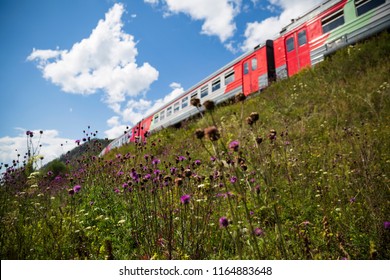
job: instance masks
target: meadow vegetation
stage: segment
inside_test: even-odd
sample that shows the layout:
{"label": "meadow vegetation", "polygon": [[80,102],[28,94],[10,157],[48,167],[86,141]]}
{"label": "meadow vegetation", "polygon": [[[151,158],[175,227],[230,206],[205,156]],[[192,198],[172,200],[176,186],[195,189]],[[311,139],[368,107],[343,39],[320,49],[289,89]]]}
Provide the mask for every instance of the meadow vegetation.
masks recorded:
{"label": "meadow vegetation", "polygon": [[390,38],[387,33],[366,42],[345,48],[315,67],[303,71],[291,78],[274,83],[260,94],[247,98],[238,96],[227,105],[215,107],[209,104],[202,117],[184,122],[180,128],[167,128],[151,135],[140,143],[127,145],[115,150],[103,157],[97,157],[103,146],[90,137],[89,130],[85,131],[84,153],[63,163],[57,161],[38,171],[30,161],[26,165],[2,166],[3,174],[0,191],[0,250],[1,259],[390,259],[389,171],[390,167]]}

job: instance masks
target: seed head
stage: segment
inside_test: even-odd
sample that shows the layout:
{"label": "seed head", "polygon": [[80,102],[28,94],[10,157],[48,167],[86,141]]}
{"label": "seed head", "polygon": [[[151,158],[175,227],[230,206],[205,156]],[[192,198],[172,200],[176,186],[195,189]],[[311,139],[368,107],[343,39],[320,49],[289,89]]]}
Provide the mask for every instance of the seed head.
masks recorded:
{"label": "seed head", "polygon": [[235,96],[235,101],[238,102],[243,101],[247,98],[246,97],[241,91],[239,94],[238,92]]}
{"label": "seed head", "polygon": [[251,117],[247,117],[246,120],[247,124],[251,126],[252,126],[254,122],[252,118]]}
{"label": "seed head", "polygon": [[220,138],[220,134],[217,128],[218,127],[212,126],[207,128],[204,131],[205,134],[207,138],[211,140],[212,141],[216,141]]}
{"label": "seed head", "polygon": [[198,98],[192,98],[190,101],[191,105],[197,107],[201,106],[200,105],[200,99]]}
{"label": "seed head", "polygon": [[207,110],[213,110],[215,108],[215,104],[214,101],[210,100],[208,100],[204,102],[203,105],[206,109]]}
{"label": "seed head", "polygon": [[254,123],[255,122],[258,120],[259,120],[259,113],[255,112],[253,112],[250,114],[250,117]]}
{"label": "seed head", "polygon": [[205,133],[203,129],[198,129],[195,131],[195,135],[197,139],[201,139],[204,138]]}

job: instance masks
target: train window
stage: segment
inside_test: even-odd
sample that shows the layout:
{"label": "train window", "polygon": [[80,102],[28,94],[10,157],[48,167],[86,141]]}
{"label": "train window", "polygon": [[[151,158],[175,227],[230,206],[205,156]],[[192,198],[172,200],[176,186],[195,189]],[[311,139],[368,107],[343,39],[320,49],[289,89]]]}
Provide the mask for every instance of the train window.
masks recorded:
{"label": "train window", "polygon": [[248,74],[249,72],[249,66],[248,62],[245,62],[244,65],[244,75]]}
{"label": "train window", "polygon": [[175,114],[178,110],[179,112],[180,104],[179,102],[178,102],[174,104],[174,112]]}
{"label": "train window", "polygon": [[355,5],[357,13],[358,16],[362,15],[371,10],[385,3],[387,1],[385,0],[355,0]]}
{"label": "train window", "polygon": [[344,14],[342,9],[340,10],[335,12],[322,20],[322,25],[323,33],[326,33],[344,24]]}
{"label": "train window", "polygon": [[160,114],[160,120],[161,122],[164,118],[165,120],[165,111],[162,111]]}
{"label": "train window", "polygon": [[225,76],[225,85],[227,85],[232,82],[233,82],[235,78],[235,74],[233,70],[232,72],[227,73]]}
{"label": "train window", "polygon": [[182,108],[184,108],[188,106],[188,95],[186,98],[185,96],[182,100]]}
{"label": "train window", "polygon": [[213,82],[212,83],[212,92],[216,91],[216,90],[220,89],[221,85],[220,79],[217,80]]}
{"label": "train window", "polygon": [[169,117],[172,113],[172,106],[171,106],[167,108],[167,111],[166,116]]}
{"label": "train window", "polygon": [[306,34],[306,30],[303,30],[299,32],[298,35],[298,46],[302,46],[302,45],[306,44],[307,40]]}
{"label": "train window", "polygon": [[191,95],[191,99],[196,98],[197,98],[198,93],[197,92],[197,91],[193,92]]}
{"label": "train window", "polygon": [[204,86],[206,87],[201,88],[201,98],[202,98],[208,95],[208,86]]}
{"label": "train window", "polygon": [[286,42],[287,52],[289,52],[293,50],[294,50],[294,37],[289,37],[291,38],[288,38]]}
{"label": "train window", "polygon": [[157,123],[159,118],[159,116],[157,113],[154,117],[154,123]]}
{"label": "train window", "polygon": [[257,68],[257,58],[253,58],[252,61],[252,70],[256,70]]}

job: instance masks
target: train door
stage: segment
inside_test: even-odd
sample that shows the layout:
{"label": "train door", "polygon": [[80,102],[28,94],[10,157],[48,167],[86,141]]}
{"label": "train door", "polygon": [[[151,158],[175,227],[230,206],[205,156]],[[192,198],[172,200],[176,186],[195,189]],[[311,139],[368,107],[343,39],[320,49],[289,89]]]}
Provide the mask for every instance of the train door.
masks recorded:
{"label": "train door", "polygon": [[258,67],[257,59],[255,55],[252,56],[244,60],[242,65],[243,73],[243,92],[245,95],[249,95],[249,94],[258,90],[259,88],[257,69]]}
{"label": "train door", "polygon": [[288,73],[289,76],[293,75],[303,68],[311,65],[310,54],[310,49],[307,38],[307,31],[306,27],[303,27],[286,37],[285,42]]}

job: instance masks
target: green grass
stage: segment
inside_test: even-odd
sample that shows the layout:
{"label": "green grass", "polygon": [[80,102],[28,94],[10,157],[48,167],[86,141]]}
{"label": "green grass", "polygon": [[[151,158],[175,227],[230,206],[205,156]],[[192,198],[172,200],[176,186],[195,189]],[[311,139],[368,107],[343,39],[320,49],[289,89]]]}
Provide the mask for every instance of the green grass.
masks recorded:
{"label": "green grass", "polygon": [[[98,152],[92,141],[85,144],[92,146],[80,158],[69,163],[66,168],[69,172],[56,179],[46,174],[30,174],[18,168],[1,184],[1,259],[352,259],[390,259],[390,230],[385,228],[384,223],[389,220],[390,114],[390,36],[385,34],[369,41],[342,50],[313,68],[302,71],[294,77],[273,84],[259,95],[206,112],[203,118],[185,122],[180,129],[168,128],[150,136],[145,143],[127,145],[102,158],[94,157]],[[202,129],[215,125],[220,133],[217,141],[195,137],[195,130]],[[259,120],[249,126],[246,119],[253,112],[259,113]],[[71,195],[68,190],[79,184],[82,190]],[[236,150],[228,146],[234,140],[240,144]],[[182,203],[181,198],[185,195],[190,195],[189,203]],[[221,217],[226,217],[228,225],[220,226]]]}

